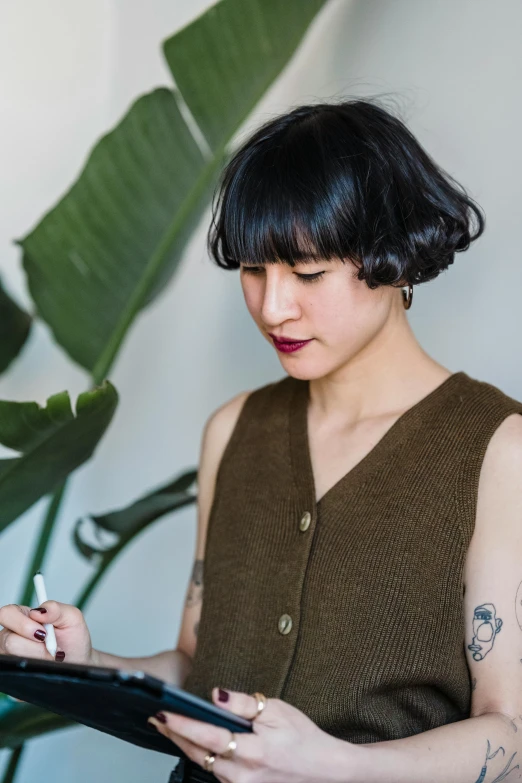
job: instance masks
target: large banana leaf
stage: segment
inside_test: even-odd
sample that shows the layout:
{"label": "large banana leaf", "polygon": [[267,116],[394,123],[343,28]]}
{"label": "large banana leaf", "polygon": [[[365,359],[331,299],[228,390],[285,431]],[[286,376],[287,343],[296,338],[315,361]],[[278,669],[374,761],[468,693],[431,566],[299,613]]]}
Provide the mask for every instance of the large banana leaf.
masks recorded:
{"label": "large banana leaf", "polygon": [[117,405],[118,397],[116,390],[110,382],[106,381],[101,386],[82,393],[77,399],[75,416],[72,410],[68,392],[62,392],[49,398],[46,407],[42,408],[35,402],[0,401],[0,443],[20,453],[20,456],[0,460],[0,531],[29,508],[39,499],[59,486],[69,474],[90,458],[111,420]]}
{"label": "large banana leaf", "polygon": [[213,6],[195,21],[163,44],[164,53],[176,84],[210,147],[214,152],[225,146],[290,59],[311,22],[326,0],[226,0]]}
{"label": "large banana leaf", "polygon": [[0,373],[4,372],[21,350],[26,341],[30,331],[32,318],[16,304],[8,295],[0,282]]}
{"label": "large banana leaf", "polygon": [[[148,526],[165,514],[182,508],[195,502],[197,498],[193,488],[197,478],[197,470],[193,469],[185,472],[167,484],[158,488],[124,508],[96,516],[83,517],[78,520],[73,531],[73,540],[79,552],[89,560],[97,565],[96,572],[75,603],[80,609],[84,607],[92,592],[108,568],[131,540],[141,533]],[[111,534],[108,542],[106,534]]]}
{"label": "large banana leaf", "polygon": [[178,88],[209,145],[199,144],[180,110],[179,93],[163,87],[138,99],[121,123],[95,146],[80,176],[67,194],[26,237],[20,240],[30,291],[41,317],[47,321],[55,337],[72,358],[89,371],[97,383],[104,378],[136,314],[162,290],[178,266],[185,245],[208,203],[227,154],[226,145],[291,57],[305,31],[325,0],[222,0],[163,44],[166,58]]}

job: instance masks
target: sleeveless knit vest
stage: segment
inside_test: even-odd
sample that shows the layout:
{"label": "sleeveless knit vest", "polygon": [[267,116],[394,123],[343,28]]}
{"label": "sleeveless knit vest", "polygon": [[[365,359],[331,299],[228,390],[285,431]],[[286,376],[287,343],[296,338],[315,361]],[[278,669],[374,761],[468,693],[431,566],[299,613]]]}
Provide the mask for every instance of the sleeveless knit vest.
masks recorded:
{"label": "sleeveless knit vest", "polygon": [[323,730],[345,741],[364,743],[398,739],[469,717],[471,693],[465,650],[463,567],[474,528],[480,469],[489,440],[502,421],[512,413],[522,414],[522,404],[486,382],[478,381],[461,371],[453,374],[401,416],[374,447],[316,503],[307,432],[309,383],[286,376],[249,394],[220,463],[208,528],[204,565],[204,595],[193,667],[183,687],[208,700],[213,686],[280,698],[299,708]]}

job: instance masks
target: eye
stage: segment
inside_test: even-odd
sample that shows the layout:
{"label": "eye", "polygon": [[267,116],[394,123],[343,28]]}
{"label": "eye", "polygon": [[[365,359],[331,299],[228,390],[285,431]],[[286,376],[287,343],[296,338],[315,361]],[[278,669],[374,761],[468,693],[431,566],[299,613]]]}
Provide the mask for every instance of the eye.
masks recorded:
{"label": "eye", "polygon": [[[307,274],[293,273],[304,283],[312,283],[320,279],[324,275],[324,271],[319,272],[311,274]],[[264,272],[264,267],[246,266],[242,267],[243,272],[251,274],[256,275],[260,274]]]}
{"label": "eye", "polygon": [[297,277],[305,283],[309,283],[314,282],[318,280],[324,275],[324,271],[308,275],[298,274],[296,273]]}

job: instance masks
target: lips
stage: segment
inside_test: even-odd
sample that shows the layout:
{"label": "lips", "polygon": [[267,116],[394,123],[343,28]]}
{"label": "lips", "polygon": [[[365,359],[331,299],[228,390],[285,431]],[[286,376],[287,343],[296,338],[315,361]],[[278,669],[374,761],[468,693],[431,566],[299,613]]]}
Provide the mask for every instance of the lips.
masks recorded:
{"label": "lips", "polygon": [[269,332],[269,336],[276,342],[280,344],[293,344],[310,342],[310,339],[294,339],[287,337],[283,336],[279,337]]}
{"label": "lips", "polygon": [[271,337],[277,350],[284,353],[292,353],[298,351],[309,343],[312,339],[304,340],[294,340],[286,337],[278,338],[274,335],[270,334]]}

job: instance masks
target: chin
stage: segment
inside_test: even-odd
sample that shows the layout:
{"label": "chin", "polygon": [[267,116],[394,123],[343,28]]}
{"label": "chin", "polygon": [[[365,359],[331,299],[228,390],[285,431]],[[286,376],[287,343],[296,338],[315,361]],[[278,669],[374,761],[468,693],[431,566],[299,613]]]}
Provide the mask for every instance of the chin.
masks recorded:
{"label": "chin", "polygon": [[324,377],[330,374],[334,368],[319,367],[315,366],[311,363],[299,362],[282,362],[282,365],[287,374],[295,379],[307,381],[316,380]]}

